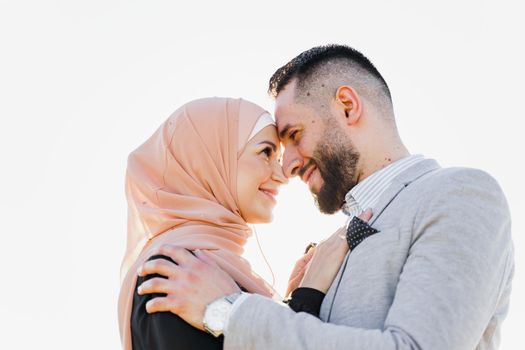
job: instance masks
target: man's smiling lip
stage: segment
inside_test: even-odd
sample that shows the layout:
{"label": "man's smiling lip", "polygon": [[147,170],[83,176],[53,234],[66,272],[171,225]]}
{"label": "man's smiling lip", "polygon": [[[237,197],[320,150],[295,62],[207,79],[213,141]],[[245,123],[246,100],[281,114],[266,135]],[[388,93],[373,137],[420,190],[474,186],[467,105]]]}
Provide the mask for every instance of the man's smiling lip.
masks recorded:
{"label": "man's smiling lip", "polygon": [[303,174],[302,179],[303,182],[308,183],[308,181],[313,172],[316,168],[316,166],[315,165],[311,165],[305,173]]}

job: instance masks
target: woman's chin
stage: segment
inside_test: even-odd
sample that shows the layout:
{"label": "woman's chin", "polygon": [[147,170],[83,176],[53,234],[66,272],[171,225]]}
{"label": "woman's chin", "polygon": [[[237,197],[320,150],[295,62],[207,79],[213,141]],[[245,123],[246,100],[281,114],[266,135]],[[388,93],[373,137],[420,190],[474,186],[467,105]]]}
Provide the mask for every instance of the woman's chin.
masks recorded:
{"label": "woman's chin", "polygon": [[253,224],[265,224],[269,223],[273,221],[273,212],[271,211],[270,211],[263,213],[259,213],[248,220],[247,221],[248,223]]}

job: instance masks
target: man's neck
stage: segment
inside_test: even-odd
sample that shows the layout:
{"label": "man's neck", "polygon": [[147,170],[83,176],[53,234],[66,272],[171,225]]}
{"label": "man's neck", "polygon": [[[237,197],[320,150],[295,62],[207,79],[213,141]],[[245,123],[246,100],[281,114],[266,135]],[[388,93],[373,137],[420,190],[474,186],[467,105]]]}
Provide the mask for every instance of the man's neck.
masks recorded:
{"label": "man's neck", "polygon": [[367,159],[368,161],[362,165],[361,170],[359,174],[358,183],[362,181],[374,173],[384,168],[397,161],[406,157],[410,156],[409,151],[402,145],[391,148],[387,151],[381,153],[381,155],[375,158],[371,159]]}

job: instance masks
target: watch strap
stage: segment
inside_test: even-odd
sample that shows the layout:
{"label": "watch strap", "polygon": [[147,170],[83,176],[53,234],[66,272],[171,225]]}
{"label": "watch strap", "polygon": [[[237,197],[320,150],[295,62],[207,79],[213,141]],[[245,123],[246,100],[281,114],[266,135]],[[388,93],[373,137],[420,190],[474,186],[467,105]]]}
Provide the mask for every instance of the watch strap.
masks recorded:
{"label": "watch strap", "polygon": [[224,298],[224,299],[232,304],[242,295],[242,292],[238,292],[231,294],[225,297]]}

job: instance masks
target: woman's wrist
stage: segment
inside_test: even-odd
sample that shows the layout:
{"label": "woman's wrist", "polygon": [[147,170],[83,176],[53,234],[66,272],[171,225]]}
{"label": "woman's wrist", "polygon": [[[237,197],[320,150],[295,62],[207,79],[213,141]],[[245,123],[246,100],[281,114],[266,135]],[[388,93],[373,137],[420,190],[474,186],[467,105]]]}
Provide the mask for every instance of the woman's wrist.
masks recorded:
{"label": "woman's wrist", "polygon": [[305,287],[300,287],[293,291],[290,298],[287,302],[290,308],[296,312],[306,312],[311,314],[319,318],[320,308],[326,294],[316,289]]}

